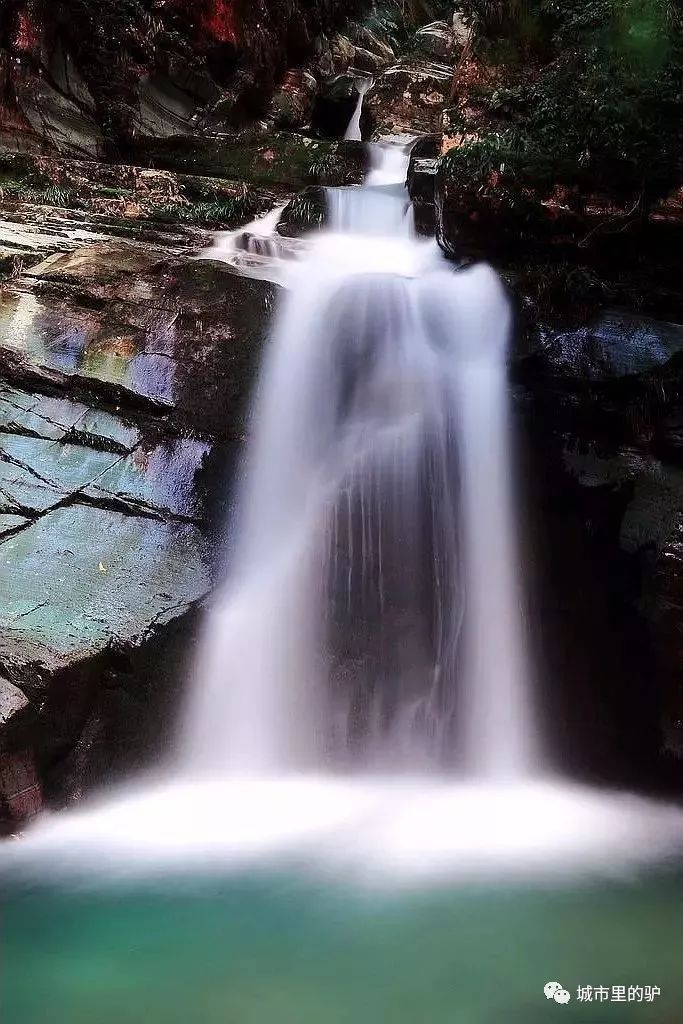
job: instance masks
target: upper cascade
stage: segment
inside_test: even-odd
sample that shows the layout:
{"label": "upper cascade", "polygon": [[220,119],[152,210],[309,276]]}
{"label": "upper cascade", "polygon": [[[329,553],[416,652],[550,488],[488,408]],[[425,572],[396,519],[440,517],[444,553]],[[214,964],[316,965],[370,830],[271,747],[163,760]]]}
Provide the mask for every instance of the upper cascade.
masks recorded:
{"label": "upper cascade", "polygon": [[411,144],[397,139],[370,145],[370,168],[363,187],[332,188],[327,191],[328,199],[329,227],[333,231],[348,233],[412,237],[414,233],[414,218],[406,183],[410,159]]}

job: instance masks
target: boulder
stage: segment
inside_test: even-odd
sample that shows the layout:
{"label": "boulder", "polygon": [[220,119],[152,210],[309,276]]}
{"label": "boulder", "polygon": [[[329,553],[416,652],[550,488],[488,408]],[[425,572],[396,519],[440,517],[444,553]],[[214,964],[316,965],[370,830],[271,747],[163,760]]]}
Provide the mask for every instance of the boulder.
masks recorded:
{"label": "boulder", "polygon": [[210,590],[221,556],[214,535],[225,514],[234,462],[245,427],[246,404],[275,296],[274,285],[238,276],[225,265],[171,257],[162,249],[110,240],[51,255],[0,291],[0,584],[3,592],[0,633],[0,828],[12,830],[44,804],[57,806],[162,754],[173,731],[181,681],[197,635],[197,609]]}
{"label": "boulder", "polygon": [[25,711],[29,706],[29,701],[20,689],[3,677],[0,677],[0,728],[4,727],[11,719]]}
{"label": "boulder", "polygon": [[348,29],[350,37],[357,46],[379,58],[383,64],[388,65],[396,59],[396,55],[394,47],[387,32],[382,32],[378,25],[373,28],[353,20]]}
{"label": "boulder", "polygon": [[364,22],[352,19],[347,24],[344,32],[338,32],[328,39],[323,35],[318,42],[316,56],[310,64],[311,70],[324,83],[335,76],[356,72],[375,74],[395,60],[394,48],[388,32],[375,22],[372,28]]}
{"label": "boulder", "polygon": [[274,94],[270,106],[269,113],[275,128],[290,131],[304,127],[311,119],[317,88],[316,79],[309,73],[300,69],[291,69],[286,75]]}
{"label": "boulder", "polygon": [[458,48],[458,42],[453,27],[444,21],[435,21],[420,28],[414,36],[414,47],[417,52],[429,58],[441,61],[449,60],[454,57]]}
{"label": "boulder", "polygon": [[346,35],[339,33],[330,40],[330,48],[332,56],[334,69],[337,73],[345,71],[354,64],[356,53],[356,47]]}
{"label": "boulder", "polygon": [[378,74],[387,63],[386,58],[381,54],[374,53],[360,46],[356,46],[353,64],[354,69],[368,75],[373,75]]}
{"label": "boulder", "polygon": [[401,58],[380,74],[366,97],[366,104],[375,124],[375,137],[390,134],[428,134],[437,130],[440,123],[441,113],[451,86],[453,70],[451,65],[418,55],[409,55]]}
{"label": "boulder", "polygon": [[677,354],[683,352],[683,326],[632,313],[626,309],[608,309],[598,313],[593,321],[563,328],[561,319],[538,326],[542,346],[539,356],[545,364],[546,372],[583,381],[604,381],[646,374],[666,365]]}
{"label": "boulder", "polygon": [[523,433],[528,486],[523,523],[534,541],[526,547],[535,594],[532,615],[541,648],[545,721],[560,769],[614,783],[658,787],[680,786],[683,770],[683,690],[680,677],[683,629],[681,615],[683,468],[678,440],[683,414],[683,326],[621,309],[607,310],[587,320],[577,314],[549,317],[534,330],[532,345],[522,348],[513,361],[516,406]]}

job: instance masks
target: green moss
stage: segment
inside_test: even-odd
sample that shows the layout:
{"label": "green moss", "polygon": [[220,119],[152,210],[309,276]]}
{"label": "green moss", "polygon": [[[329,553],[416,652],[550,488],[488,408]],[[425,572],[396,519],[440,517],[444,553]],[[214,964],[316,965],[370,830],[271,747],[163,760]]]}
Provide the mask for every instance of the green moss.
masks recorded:
{"label": "green moss", "polygon": [[361,181],[364,164],[364,155],[361,145],[306,139],[296,134],[275,133],[265,138],[261,136],[209,137],[201,138],[137,139],[135,158],[139,163],[185,173],[246,182],[267,187],[283,186],[293,190],[305,187],[310,181],[310,167],[325,158],[324,165],[332,183],[343,184],[350,180]]}
{"label": "green moss", "polygon": [[93,194],[99,197],[105,198],[122,199],[130,199],[134,198],[136,194],[134,190],[129,188],[115,187],[108,187],[96,185],[93,188]]}

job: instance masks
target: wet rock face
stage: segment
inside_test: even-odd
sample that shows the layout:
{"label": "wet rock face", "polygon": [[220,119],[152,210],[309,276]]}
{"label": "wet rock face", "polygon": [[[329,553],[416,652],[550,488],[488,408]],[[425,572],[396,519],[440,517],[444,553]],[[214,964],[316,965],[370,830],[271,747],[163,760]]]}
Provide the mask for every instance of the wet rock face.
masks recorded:
{"label": "wet rock face", "polygon": [[312,114],[317,87],[316,79],[308,72],[298,69],[293,69],[286,74],[282,82],[276,90],[271,101],[269,113],[276,128],[290,131],[302,128],[309,122]]}
{"label": "wet rock face", "polygon": [[460,45],[452,26],[442,21],[437,21],[424,26],[418,30],[415,36],[415,48],[421,53],[428,57],[439,60],[446,60],[453,57]]}
{"label": "wet rock face", "polygon": [[148,762],[166,749],[179,699],[178,684],[191,656],[199,604],[210,590],[220,547],[214,533],[224,517],[235,459],[244,430],[247,399],[275,297],[274,285],[237,276],[224,265],[170,257],[162,248],[110,240],[51,255],[0,290],[0,573],[3,596],[0,629],[0,817],[7,828],[38,810],[41,800],[59,805],[125,770]]}
{"label": "wet rock face", "polygon": [[146,157],[157,167],[198,175],[212,175],[269,187],[283,187],[293,191],[304,188],[314,180],[322,184],[358,184],[362,180],[367,162],[367,153],[360,143],[316,140],[285,132],[268,134],[264,137],[248,133],[235,137],[208,134],[201,137],[176,137],[165,139],[140,139],[133,145],[133,154],[142,162]]}
{"label": "wet rock face", "polygon": [[451,64],[429,58],[419,53],[403,56],[379,75],[366,98],[366,105],[374,121],[376,138],[389,134],[425,134],[434,132],[439,126],[443,107],[451,86],[453,71]]}
{"label": "wet rock face", "polygon": [[426,234],[433,237],[436,232],[435,193],[435,184],[438,171],[438,158],[435,154],[422,155],[419,144],[414,149],[411,160],[407,184],[415,213],[416,228]]}
{"label": "wet rock face", "polygon": [[529,538],[528,556],[537,597],[532,619],[538,624],[540,679],[549,732],[561,766],[603,780],[679,788],[683,777],[683,691],[680,674],[681,656],[683,463],[681,459],[680,425],[683,420],[683,330],[681,326],[621,310],[611,310],[578,324],[556,315],[537,325],[533,352],[518,356],[513,373],[528,462],[529,502],[523,518]]}
{"label": "wet rock face", "polygon": [[[358,102],[358,92],[357,83],[362,80],[367,81],[367,77],[350,72],[330,77],[319,89],[312,115],[312,125],[317,134],[324,138],[343,138]],[[371,133],[372,119],[365,106],[361,118],[361,133],[364,139]]]}
{"label": "wet rock face", "polygon": [[[246,395],[243,390],[252,378],[260,340],[269,316],[273,293],[260,282],[228,275],[222,264],[168,260],[163,252],[114,242],[103,242],[49,258],[3,291],[0,319],[4,337],[0,350],[0,366],[13,382],[28,377],[75,391],[83,385],[115,402],[122,401],[155,414],[172,413],[176,420],[231,437],[241,436]],[[194,392],[198,373],[204,381]],[[226,304],[226,285],[233,293]],[[84,304],[81,289],[88,297]]]}
{"label": "wet rock face", "polygon": [[[161,5],[148,0],[133,0],[124,6],[105,0],[14,0],[3,11],[0,68],[4,105],[0,112],[0,142],[37,151],[45,147],[78,157],[121,153],[138,133],[160,137],[194,132],[201,120],[218,117],[225,126],[236,126],[265,112],[275,87],[287,70],[315,52],[316,40],[361,8],[362,4],[324,0],[303,4],[287,0],[177,0]],[[301,111],[289,109],[279,119],[289,127]],[[279,106],[287,106],[281,94]]]}

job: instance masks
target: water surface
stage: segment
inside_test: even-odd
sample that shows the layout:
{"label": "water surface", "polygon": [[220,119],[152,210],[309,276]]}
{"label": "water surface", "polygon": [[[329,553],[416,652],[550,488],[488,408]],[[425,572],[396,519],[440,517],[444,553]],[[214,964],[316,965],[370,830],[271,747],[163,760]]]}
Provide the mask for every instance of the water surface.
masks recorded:
{"label": "water surface", "polygon": [[[210,1024],[495,1024],[545,1024],[552,1021],[674,1024],[683,1017],[680,913],[683,875],[663,872],[629,879],[543,886],[454,884],[419,889],[350,887],[295,872],[279,873],[269,869],[218,877],[167,876],[151,881],[83,886],[5,880],[3,904],[3,939],[0,999],[6,1024]],[[652,1003],[578,1003],[578,985],[659,985],[663,994]],[[568,1006],[546,1001],[542,987],[549,980],[559,980],[573,996]]]}

